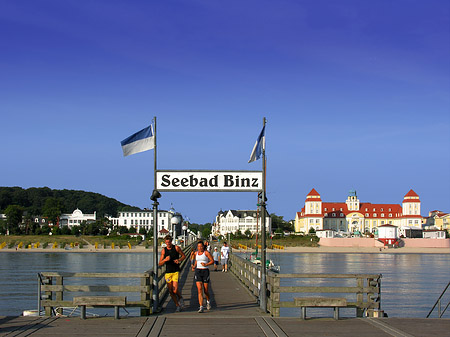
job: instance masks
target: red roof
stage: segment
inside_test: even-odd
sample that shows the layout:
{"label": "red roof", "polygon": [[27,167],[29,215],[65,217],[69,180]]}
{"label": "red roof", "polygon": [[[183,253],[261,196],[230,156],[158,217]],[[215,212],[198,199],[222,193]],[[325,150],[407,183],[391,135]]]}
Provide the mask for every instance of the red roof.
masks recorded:
{"label": "red roof", "polygon": [[166,229],[164,228],[160,230],[159,233],[168,233],[170,232]]}
{"label": "red roof", "polygon": [[320,196],[320,194],[313,188],[308,194],[307,196]]}
{"label": "red roof", "polygon": [[405,198],[408,197],[419,197],[418,194],[411,189],[405,196]]}

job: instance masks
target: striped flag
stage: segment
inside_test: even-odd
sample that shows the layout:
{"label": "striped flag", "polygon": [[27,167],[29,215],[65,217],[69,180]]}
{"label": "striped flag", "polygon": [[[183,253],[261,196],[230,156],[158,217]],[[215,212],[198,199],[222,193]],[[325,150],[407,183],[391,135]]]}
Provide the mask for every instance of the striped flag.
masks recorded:
{"label": "striped flag", "polygon": [[121,144],[124,156],[128,156],[137,153],[146,151],[154,148],[154,134],[152,125],[151,125],[143,129],[130,136],[122,141]]}
{"label": "striped flag", "polygon": [[256,142],[254,146],[249,160],[248,163],[250,163],[254,161],[259,159],[261,155],[263,149],[265,149],[265,124],[259,136],[258,137]]}

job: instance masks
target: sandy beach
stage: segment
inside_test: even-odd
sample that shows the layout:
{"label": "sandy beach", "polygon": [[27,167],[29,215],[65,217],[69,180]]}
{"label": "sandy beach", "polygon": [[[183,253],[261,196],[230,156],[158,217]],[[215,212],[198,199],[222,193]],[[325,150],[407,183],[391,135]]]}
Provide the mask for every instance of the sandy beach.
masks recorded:
{"label": "sandy beach", "polygon": [[[267,249],[267,252],[272,253],[369,253],[392,254],[406,253],[413,254],[450,254],[450,249],[446,248],[409,248],[405,247],[401,248],[388,248],[366,247],[340,247],[321,246],[317,247],[287,247],[283,250],[275,249]],[[140,246],[135,246],[130,249],[128,247],[120,249],[102,248],[96,249],[92,246],[90,247],[67,249],[58,248],[54,249],[50,247],[45,248],[17,249],[13,248],[11,249],[5,248],[0,250],[0,252],[39,253],[123,253],[149,253],[154,251],[151,247],[147,248]],[[236,252],[252,252],[253,250],[232,249]]]}

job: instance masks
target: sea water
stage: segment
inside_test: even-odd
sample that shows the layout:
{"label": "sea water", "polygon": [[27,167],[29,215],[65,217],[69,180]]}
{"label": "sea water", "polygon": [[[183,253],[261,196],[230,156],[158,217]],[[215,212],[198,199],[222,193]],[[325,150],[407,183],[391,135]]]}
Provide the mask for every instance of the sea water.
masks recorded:
{"label": "sea water", "polygon": [[[447,284],[450,280],[450,254],[397,254],[321,253],[271,253],[270,258],[281,267],[281,273],[355,273],[382,274],[381,285],[381,308],[391,317],[425,317]],[[152,268],[152,253],[75,253],[50,253],[0,252],[0,316],[20,316],[24,310],[37,309],[37,272],[61,272],[142,273]],[[300,316],[299,309],[281,309],[281,316]],[[296,286],[295,280],[287,279],[281,285]],[[291,300],[296,294],[283,294],[281,300]],[[132,315],[139,315],[138,309],[130,309]],[[128,280],[120,280],[118,284],[127,284]],[[106,309],[112,317],[114,309]],[[79,282],[86,285],[86,278]],[[450,294],[445,299],[447,305]],[[450,317],[450,312],[443,316]],[[354,315],[354,308],[350,315]],[[106,281],[111,283],[111,278]]]}

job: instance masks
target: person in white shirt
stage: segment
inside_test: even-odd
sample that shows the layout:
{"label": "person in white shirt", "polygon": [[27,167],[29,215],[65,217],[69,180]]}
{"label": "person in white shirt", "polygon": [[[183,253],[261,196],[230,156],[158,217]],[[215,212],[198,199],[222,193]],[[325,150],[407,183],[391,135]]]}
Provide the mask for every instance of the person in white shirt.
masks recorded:
{"label": "person in white shirt", "polygon": [[221,258],[222,272],[227,272],[228,270],[228,261],[230,249],[227,243],[228,242],[224,242],[223,246],[221,249]]}
{"label": "person in white shirt", "polygon": [[206,306],[207,310],[211,309],[210,299],[208,286],[210,281],[210,274],[208,266],[213,264],[213,259],[210,253],[206,251],[203,242],[199,242],[197,246],[197,251],[194,256],[194,262],[192,266],[192,270],[195,271],[194,278],[198,292],[199,308],[198,313],[204,313],[203,298],[203,290],[206,298]]}

